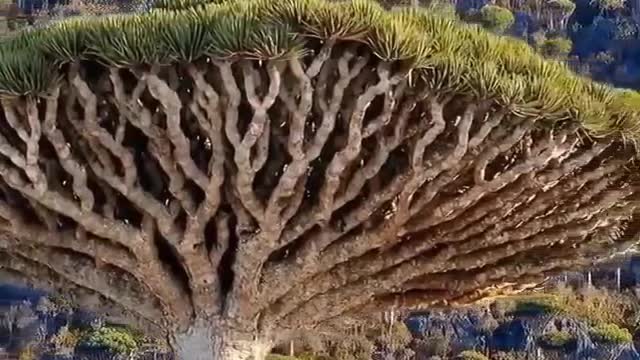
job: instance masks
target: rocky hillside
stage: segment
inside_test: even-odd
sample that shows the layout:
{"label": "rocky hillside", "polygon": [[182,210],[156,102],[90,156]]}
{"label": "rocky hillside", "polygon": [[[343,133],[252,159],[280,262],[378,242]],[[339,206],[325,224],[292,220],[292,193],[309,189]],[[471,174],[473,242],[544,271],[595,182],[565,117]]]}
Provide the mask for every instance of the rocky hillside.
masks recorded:
{"label": "rocky hillside", "polygon": [[[306,360],[402,360],[453,359],[462,353],[480,359],[505,360],[533,359],[544,360],[565,359],[586,360],[591,359],[623,360],[640,359],[640,302],[638,296],[640,285],[640,256],[634,255],[612,259],[584,271],[568,273],[550,280],[545,288],[535,293],[491,300],[463,309],[437,309],[408,315],[403,326],[400,314],[372,316],[366,324],[353,327],[345,326],[331,334],[303,334],[292,342],[282,344],[278,350],[283,354],[294,353]],[[8,286],[0,286],[0,348],[15,355],[25,354],[46,359],[104,359],[119,358],[132,353],[159,359],[164,352],[147,339],[125,328],[115,326],[76,309],[62,299],[43,296],[43,292]]]}
{"label": "rocky hillside", "polygon": [[162,346],[153,339],[149,339],[134,330],[114,324],[109,324],[87,312],[75,308],[63,299],[46,296],[41,292],[12,286],[0,285],[0,358],[3,353],[17,357],[21,360],[68,360],[72,359],[85,360],[107,360],[128,359],[135,355],[136,359],[146,359],[163,360],[170,358]]}
{"label": "rocky hillside", "polygon": [[449,359],[470,349],[491,359],[513,360],[520,359],[565,359],[572,360],[603,359],[632,360],[640,359],[640,355],[635,347],[630,334],[616,328],[604,327],[599,331],[586,321],[559,314],[527,313],[519,313],[507,318],[496,319],[491,312],[480,312],[474,310],[452,312],[436,311],[413,316],[406,321],[416,339],[412,345],[416,355],[415,359]]}
{"label": "rocky hillside", "polygon": [[640,281],[640,257],[635,255],[615,258],[581,272],[567,273],[549,281],[545,288],[536,293],[490,300],[469,308],[430,311],[411,314],[405,322],[415,339],[411,345],[417,355],[416,359],[427,359],[436,356],[446,360],[465,351],[474,351],[495,360],[539,359],[612,360],[640,359],[640,301],[638,296]]}
{"label": "rocky hillside", "polygon": [[[466,360],[557,360],[623,360],[640,359],[640,301],[637,295],[640,282],[640,256],[628,256],[612,259],[584,271],[568,273],[553,279],[537,292],[490,300],[468,307],[456,309],[437,309],[411,314],[403,322],[393,321],[402,318],[400,314],[373,314],[364,325],[344,326],[340,334],[303,334],[292,342],[283,344],[278,350],[281,354],[295,353],[300,360],[409,360],[461,359]],[[278,360],[291,358],[273,357]]]}

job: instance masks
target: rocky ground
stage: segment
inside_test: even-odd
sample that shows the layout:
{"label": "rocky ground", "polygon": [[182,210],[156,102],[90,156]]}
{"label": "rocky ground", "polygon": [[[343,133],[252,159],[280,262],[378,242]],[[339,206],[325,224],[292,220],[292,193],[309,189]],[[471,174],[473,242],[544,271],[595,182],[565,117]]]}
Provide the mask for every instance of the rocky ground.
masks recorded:
{"label": "rocky ground", "polygon": [[[456,312],[438,311],[415,315],[408,319],[407,324],[417,339],[414,345],[417,360],[448,359],[466,350],[473,349],[480,353],[487,355],[491,359],[537,359],[598,360],[602,359],[629,360],[640,359],[640,355],[632,342],[608,343],[594,337],[588,322],[561,315],[523,314],[497,321],[490,312],[480,313],[474,310]],[[571,335],[557,344],[551,344],[544,341],[547,337],[565,333]],[[492,323],[496,325],[488,330],[486,326]]]}

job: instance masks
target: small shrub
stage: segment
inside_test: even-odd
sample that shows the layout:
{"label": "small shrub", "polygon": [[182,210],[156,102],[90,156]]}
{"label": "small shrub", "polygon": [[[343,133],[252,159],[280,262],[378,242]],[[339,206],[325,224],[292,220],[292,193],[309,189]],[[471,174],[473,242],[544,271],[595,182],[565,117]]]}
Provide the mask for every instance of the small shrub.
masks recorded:
{"label": "small shrub", "polygon": [[627,329],[619,327],[618,325],[611,323],[606,324],[601,324],[593,326],[590,331],[590,335],[594,341],[604,343],[615,344],[630,343],[633,338],[631,334]]}
{"label": "small shrub", "polygon": [[547,39],[547,35],[545,31],[541,30],[540,30],[531,34],[529,40],[534,47],[539,49],[544,43]]}
{"label": "small shrub", "polygon": [[480,10],[479,14],[479,21],[485,29],[498,33],[503,33],[512,26],[515,20],[513,13],[508,9],[499,6],[491,5],[486,5]]}
{"label": "small shrub", "polygon": [[326,356],[313,354],[313,353],[306,352],[296,356],[295,359],[291,359],[294,360],[332,360],[330,357]]}
{"label": "small shrub", "polygon": [[417,340],[413,342],[413,349],[415,352],[425,356],[438,356],[444,358],[448,358],[451,342],[450,338],[448,336],[438,335],[434,335],[426,338]]}
{"label": "small shrub", "polygon": [[283,355],[275,354],[269,354],[271,355],[267,355],[266,360],[298,360],[297,358]]}
{"label": "small shrub", "polygon": [[354,337],[355,338],[346,338],[345,340],[335,344],[331,352],[332,356],[338,359],[347,360],[370,360],[375,349],[373,343],[366,339]]}
{"label": "small shrub", "polygon": [[490,360],[488,357],[481,353],[477,351],[473,350],[467,350],[462,352],[455,358],[458,360]]}
{"label": "small shrub", "polygon": [[74,306],[71,300],[63,295],[59,294],[51,294],[48,298],[50,304],[50,308],[59,313],[69,313],[74,310]]}
{"label": "small shrub", "polygon": [[549,296],[527,297],[520,299],[516,299],[513,308],[514,315],[528,315],[535,316],[543,314],[564,313],[566,309],[562,301],[558,296],[548,295]]}
{"label": "small shrub", "polygon": [[58,352],[63,353],[71,353],[80,342],[82,338],[82,335],[80,331],[76,329],[71,329],[67,326],[63,326],[53,337],[51,341],[52,344]]}
{"label": "small shrub", "polygon": [[36,360],[38,357],[36,353],[36,352],[32,346],[27,346],[27,347],[21,350],[18,355],[18,360]]}
{"label": "small shrub", "polygon": [[563,58],[567,57],[570,52],[572,48],[572,42],[570,39],[562,38],[556,38],[544,40],[540,46],[540,51],[543,56],[555,58]]}
{"label": "small shrub", "polygon": [[84,340],[84,344],[93,347],[104,348],[114,353],[121,354],[130,354],[136,351],[139,346],[139,342],[135,335],[130,331],[128,329],[115,327],[103,327],[89,334]]}
{"label": "small shrub", "polygon": [[403,322],[394,322],[389,330],[391,331],[385,331],[377,336],[376,335],[376,339],[379,343],[384,344],[391,349],[396,350],[403,348],[409,345],[413,338],[410,332],[406,326]]}
{"label": "small shrub", "polygon": [[574,336],[566,331],[552,331],[554,332],[549,332],[545,334],[541,337],[539,341],[543,347],[554,348],[564,348],[570,345],[576,340]]}

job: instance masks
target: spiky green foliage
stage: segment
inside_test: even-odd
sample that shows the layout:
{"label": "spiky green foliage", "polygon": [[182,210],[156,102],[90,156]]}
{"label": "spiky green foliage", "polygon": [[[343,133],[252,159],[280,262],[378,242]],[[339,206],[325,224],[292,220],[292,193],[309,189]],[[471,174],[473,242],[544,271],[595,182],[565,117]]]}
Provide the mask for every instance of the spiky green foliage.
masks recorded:
{"label": "spiky green foliage", "polygon": [[111,66],[122,67],[190,62],[205,57],[270,59],[304,55],[307,40],[355,41],[369,45],[373,53],[385,61],[398,62],[411,68],[410,77],[427,82],[440,95],[454,94],[493,101],[510,109],[516,115],[541,118],[546,121],[573,119],[581,121],[594,136],[620,133],[627,138],[637,138],[640,133],[638,118],[640,95],[635,92],[619,90],[596,84],[574,74],[563,64],[543,59],[524,43],[517,40],[495,36],[475,26],[462,24],[454,19],[440,17],[427,10],[415,9],[396,9],[388,12],[372,0],[357,0],[346,2],[315,0],[166,0],[152,13],[63,21],[45,29],[22,33],[0,44],[0,91],[6,95],[43,94],[58,79],[65,65],[78,60],[93,61]]}

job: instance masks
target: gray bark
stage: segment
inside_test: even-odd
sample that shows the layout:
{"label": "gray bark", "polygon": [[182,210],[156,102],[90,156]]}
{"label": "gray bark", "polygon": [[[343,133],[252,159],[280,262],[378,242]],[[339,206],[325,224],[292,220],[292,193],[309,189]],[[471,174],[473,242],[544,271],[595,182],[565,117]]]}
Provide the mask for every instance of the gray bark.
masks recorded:
{"label": "gray bark", "polygon": [[272,344],[268,341],[240,340],[229,332],[223,329],[217,329],[214,325],[198,324],[193,326],[185,332],[175,334],[171,337],[170,341],[177,360],[264,360],[272,348]]}

